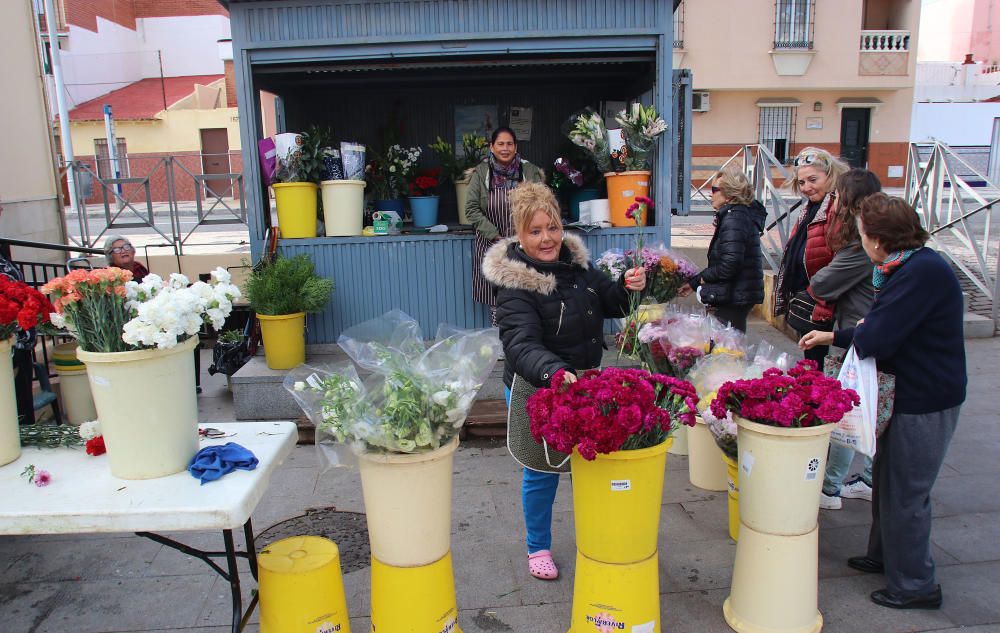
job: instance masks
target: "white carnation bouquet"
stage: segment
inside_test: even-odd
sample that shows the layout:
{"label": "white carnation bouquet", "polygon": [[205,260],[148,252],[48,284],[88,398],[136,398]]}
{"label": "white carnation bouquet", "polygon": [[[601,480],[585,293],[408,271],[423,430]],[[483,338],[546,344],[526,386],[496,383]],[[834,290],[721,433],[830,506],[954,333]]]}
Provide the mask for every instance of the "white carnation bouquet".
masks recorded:
{"label": "white carnation bouquet", "polygon": [[234,300],[241,296],[239,288],[231,283],[231,275],[220,266],[211,273],[209,283],[199,281],[192,284],[185,275],[174,273],[165,281],[158,275],[148,274],[140,284],[132,281],[126,283],[126,307],[135,316],[124,324],[122,339],[130,345],[141,348],[171,348],[199,332],[203,324],[210,323],[215,330],[220,330],[232,310]]}
{"label": "white carnation bouquet", "polygon": [[[432,345],[426,347],[416,320],[400,311],[395,310],[344,331],[337,342],[355,364],[344,362],[325,367],[301,366],[288,374],[284,384],[318,429],[317,445],[347,444],[353,452],[416,453],[437,449],[452,440],[464,423],[475,397],[499,356],[501,345],[495,329],[463,330],[441,324]],[[363,382],[357,368],[371,373]]]}

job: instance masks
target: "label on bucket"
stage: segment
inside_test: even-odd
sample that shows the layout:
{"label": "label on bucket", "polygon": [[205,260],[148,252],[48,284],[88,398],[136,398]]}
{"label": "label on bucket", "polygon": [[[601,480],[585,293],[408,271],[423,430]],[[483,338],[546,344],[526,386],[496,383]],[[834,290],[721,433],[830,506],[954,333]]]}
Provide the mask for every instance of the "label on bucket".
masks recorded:
{"label": "label on bucket", "polygon": [[817,480],[820,462],[820,457],[813,457],[807,461],[804,479],[806,481],[812,481]]}
{"label": "label on bucket", "polygon": [[629,190],[623,190],[621,193],[622,197],[626,198],[630,198],[635,196],[635,191],[633,190],[627,189]]}
{"label": "label on bucket", "polygon": [[92,376],[90,381],[99,386],[104,387],[110,386],[110,382],[106,379],[102,377],[98,376]]}
{"label": "label on bucket", "polygon": [[755,460],[753,454],[748,452],[744,452],[740,461],[740,465],[741,469],[745,474],[749,476],[752,472]]}
{"label": "label on bucket", "polygon": [[611,631],[624,630],[625,626],[624,622],[620,622],[611,614],[603,611],[593,615],[586,615],[585,618],[587,622],[594,625],[601,633],[606,631],[610,633]]}
{"label": "label on bucket", "polygon": [[654,633],[656,621],[654,620],[649,622],[641,624],[635,625],[632,628],[632,633]]}
{"label": "label on bucket", "polygon": [[631,489],[631,482],[627,479],[622,480],[611,480],[611,491],[626,491]]}
{"label": "label on bucket", "polygon": [[324,622],[316,628],[316,633],[336,633],[342,630],[342,626],[340,623],[334,624],[330,622]]}
{"label": "label on bucket", "polygon": [[457,625],[457,621],[455,617],[450,617],[444,624],[444,626],[440,629],[440,633],[453,633],[456,629]]}

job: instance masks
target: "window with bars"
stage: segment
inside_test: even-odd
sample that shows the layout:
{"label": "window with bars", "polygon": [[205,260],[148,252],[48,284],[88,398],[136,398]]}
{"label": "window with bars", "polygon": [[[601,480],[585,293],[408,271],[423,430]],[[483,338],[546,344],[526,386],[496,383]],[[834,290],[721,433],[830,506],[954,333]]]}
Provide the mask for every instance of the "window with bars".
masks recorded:
{"label": "window with bars", "polygon": [[684,12],[685,4],[683,0],[673,12],[673,49],[683,49],[684,45]]}
{"label": "window with bars", "polygon": [[[108,148],[107,139],[101,139],[94,139],[95,156],[97,165],[97,173],[99,178],[115,178],[111,164]],[[126,139],[122,138],[115,138],[116,150],[116,157],[118,165],[118,177],[129,177],[129,169],[127,157],[127,152]]]}
{"label": "window with bars", "polygon": [[767,146],[777,160],[786,164],[792,158],[791,150],[794,139],[796,108],[789,106],[759,106],[759,143]]}
{"label": "window with bars", "polygon": [[813,31],[815,15],[815,0],[775,0],[775,26],[774,49],[811,49],[813,45]]}

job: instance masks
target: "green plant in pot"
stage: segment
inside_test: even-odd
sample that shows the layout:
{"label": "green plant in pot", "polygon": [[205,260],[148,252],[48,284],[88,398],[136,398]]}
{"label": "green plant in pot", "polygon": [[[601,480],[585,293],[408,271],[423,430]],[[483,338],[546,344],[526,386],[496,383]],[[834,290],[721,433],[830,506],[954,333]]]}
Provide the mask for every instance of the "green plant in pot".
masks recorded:
{"label": "green plant in pot", "polygon": [[460,224],[469,224],[465,213],[466,191],[471,170],[482,161],[488,151],[488,142],[486,138],[474,133],[467,133],[462,135],[462,148],[461,153],[456,153],[454,146],[440,137],[427,147],[436,153],[441,163],[444,174],[455,184],[457,205]]}
{"label": "green plant in pot", "polygon": [[303,254],[289,258],[278,258],[253,270],[246,281],[244,291],[260,322],[267,366],[272,369],[289,369],[303,363],[305,359],[305,314],[320,312],[328,302],[334,287],[334,281],[317,275],[312,261],[307,255]]}

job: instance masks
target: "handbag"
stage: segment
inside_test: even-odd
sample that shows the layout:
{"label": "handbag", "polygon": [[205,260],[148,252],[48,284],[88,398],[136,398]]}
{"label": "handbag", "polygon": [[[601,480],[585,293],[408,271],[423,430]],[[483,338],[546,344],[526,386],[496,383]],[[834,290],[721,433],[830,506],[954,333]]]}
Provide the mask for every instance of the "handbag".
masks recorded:
{"label": "handbag", "polygon": [[813,321],[812,316],[817,302],[806,289],[795,294],[790,300],[787,313],[784,321],[797,332],[803,334],[815,330],[829,332],[833,330],[833,320],[821,321]]}
{"label": "handbag", "polygon": [[[895,375],[877,370],[877,385],[878,389],[876,419],[876,437],[880,437],[886,430],[893,413],[895,390]],[[826,355],[824,362],[824,374],[835,378],[839,376],[844,360],[844,355]]]}

